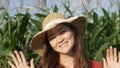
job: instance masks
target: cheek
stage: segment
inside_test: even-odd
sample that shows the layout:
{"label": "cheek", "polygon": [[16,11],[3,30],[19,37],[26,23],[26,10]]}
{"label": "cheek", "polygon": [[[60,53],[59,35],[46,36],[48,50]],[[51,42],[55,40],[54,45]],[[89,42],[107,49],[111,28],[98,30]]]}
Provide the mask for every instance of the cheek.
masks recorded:
{"label": "cheek", "polygon": [[73,46],[75,42],[74,36],[72,36],[71,43]]}
{"label": "cheek", "polygon": [[68,42],[72,45],[74,45],[75,41],[74,36],[72,33],[69,33],[68,38],[70,41]]}
{"label": "cheek", "polygon": [[54,48],[56,47],[56,42],[53,40],[49,42],[51,47]]}

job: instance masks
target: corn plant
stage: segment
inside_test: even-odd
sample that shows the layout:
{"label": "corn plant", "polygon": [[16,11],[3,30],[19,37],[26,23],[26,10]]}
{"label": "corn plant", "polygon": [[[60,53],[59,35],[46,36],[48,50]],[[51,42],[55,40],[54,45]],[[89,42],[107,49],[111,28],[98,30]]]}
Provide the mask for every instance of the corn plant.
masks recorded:
{"label": "corn plant", "polygon": [[[32,37],[36,32],[38,30],[40,30],[40,27],[39,29],[35,27],[37,26],[31,21],[34,19],[32,19],[30,14],[27,12],[24,14],[17,14],[14,16],[13,17],[9,16],[9,14],[4,11],[1,15],[1,20],[0,18],[2,25],[0,29],[0,68],[9,68],[9,66],[7,62],[9,60],[13,61],[12,60],[10,56],[11,52],[12,54],[14,50],[23,51],[25,53],[25,57],[26,55],[28,62],[32,57],[35,58],[36,58],[36,62],[35,62],[36,64],[38,60],[39,62],[40,57],[36,56],[38,55],[34,53],[30,47],[30,41]],[[39,24],[41,24],[40,21]]]}
{"label": "corn plant", "polygon": [[102,9],[104,15],[103,16],[99,16],[96,12],[92,11],[93,12],[86,12],[86,14],[85,14],[87,18],[87,29],[86,33],[84,37],[85,37],[85,41],[86,41],[85,43],[88,57],[91,59],[94,59],[102,62],[102,58],[106,56],[105,55],[106,47],[107,49],[110,45],[117,48],[119,52],[120,48],[120,12],[119,14],[115,13],[108,13],[103,7]]}

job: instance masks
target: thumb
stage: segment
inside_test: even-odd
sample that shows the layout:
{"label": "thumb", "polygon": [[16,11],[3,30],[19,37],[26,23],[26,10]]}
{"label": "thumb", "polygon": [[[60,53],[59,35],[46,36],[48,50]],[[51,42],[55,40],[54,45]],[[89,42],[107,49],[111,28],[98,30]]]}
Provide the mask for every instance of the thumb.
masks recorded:
{"label": "thumb", "polygon": [[31,68],[35,68],[34,65],[34,59],[32,58],[30,62],[30,64]]}

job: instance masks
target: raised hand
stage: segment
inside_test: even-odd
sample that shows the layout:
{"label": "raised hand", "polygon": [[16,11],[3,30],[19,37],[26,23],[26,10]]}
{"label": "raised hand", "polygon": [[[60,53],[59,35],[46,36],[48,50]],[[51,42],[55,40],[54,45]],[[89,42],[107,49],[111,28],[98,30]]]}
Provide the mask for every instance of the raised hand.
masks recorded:
{"label": "raised hand", "polygon": [[103,58],[103,67],[106,68],[120,68],[120,51],[118,55],[117,56],[117,52],[116,48],[113,49],[111,45],[109,49],[107,49],[106,54],[106,58],[107,59]]}
{"label": "raised hand", "polygon": [[8,61],[8,64],[13,68],[34,68],[34,60],[32,59],[31,58],[30,65],[29,67],[26,61],[26,59],[22,51],[19,51],[19,52],[15,50],[14,52],[15,54],[16,55],[12,54],[11,55],[11,56],[14,62],[14,64],[10,61]]}

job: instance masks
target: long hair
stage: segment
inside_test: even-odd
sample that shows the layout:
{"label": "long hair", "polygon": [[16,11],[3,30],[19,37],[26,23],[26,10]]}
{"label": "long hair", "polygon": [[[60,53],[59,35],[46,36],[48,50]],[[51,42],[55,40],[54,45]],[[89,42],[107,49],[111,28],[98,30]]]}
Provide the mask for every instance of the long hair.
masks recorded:
{"label": "long hair", "polygon": [[[74,68],[88,68],[88,63],[87,59],[85,55],[85,52],[83,42],[81,37],[82,36],[78,34],[78,31],[77,33],[75,26],[74,28],[71,24],[65,23],[61,23],[71,29],[73,33],[75,40],[75,42],[72,50],[74,54],[74,58],[73,56],[74,62]],[[46,35],[46,42],[45,51],[42,58],[43,58],[42,61],[42,68],[64,68],[64,66],[60,64],[59,65],[60,57],[59,53],[58,53],[51,48],[53,47],[51,47],[47,37]]]}

